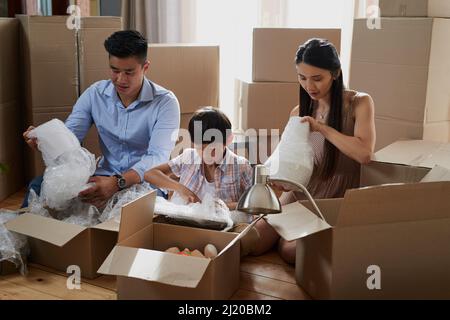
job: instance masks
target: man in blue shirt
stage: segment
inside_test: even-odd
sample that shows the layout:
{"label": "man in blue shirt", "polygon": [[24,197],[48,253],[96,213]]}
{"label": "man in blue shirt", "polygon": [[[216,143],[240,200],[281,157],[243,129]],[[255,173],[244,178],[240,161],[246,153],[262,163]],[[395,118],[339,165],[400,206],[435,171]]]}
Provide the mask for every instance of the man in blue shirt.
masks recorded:
{"label": "man in blue shirt", "polygon": [[[150,81],[144,76],[150,64],[147,58],[148,43],[146,39],[136,31],[121,31],[115,33],[105,41],[105,48],[109,54],[109,60],[111,71],[111,79],[97,82],[85,91],[78,100],[66,122],[66,126],[74,133],[79,140],[83,141],[91,126],[95,124],[98,131],[101,150],[103,154],[94,177],[89,182],[96,183],[94,187],[80,193],[80,197],[85,202],[100,208],[117,192],[133,185],[144,182],[144,173],[154,167],[168,161],[175,144],[180,122],[180,109],[178,101],[173,93]],[[28,144],[33,148],[37,148],[37,141],[28,138],[28,133],[35,128],[31,127],[23,134]],[[34,180],[29,186],[39,194],[42,177]],[[26,197],[23,207],[28,205]]]}

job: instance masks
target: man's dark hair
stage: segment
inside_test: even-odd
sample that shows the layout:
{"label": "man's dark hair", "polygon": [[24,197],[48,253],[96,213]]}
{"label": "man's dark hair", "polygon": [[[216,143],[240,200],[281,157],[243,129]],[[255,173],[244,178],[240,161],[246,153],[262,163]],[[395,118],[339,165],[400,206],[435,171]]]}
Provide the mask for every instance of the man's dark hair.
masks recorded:
{"label": "man's dark hair", "polygon": [[[189,123],[188,129],[190,134],[191,140],[194,144],[209,144],[215,142],[219,142],[225,145],[229,136],[230,136],[232,127],[231,123],[229,119],[223,112],[216,108],[212,107],[205,107],[195,112]],[[210,129],[212,130],[216,130],[221,133],[222,141],[214,141],[219,137],[214,136],[214,134],[210,137],[204,134]],[[196,132],[196,126],[201,129]],[[200,124],[196,125],[196,122]]]}
{"label": "man's dark hair", "polygon": [[136,57],[143,63],[147,60],[148,42],[138,31],[132,30],[127,30],[125,31],[118,31],[113,34],[105,41],[104,46],[109,55],[119,58],[123,58]]}

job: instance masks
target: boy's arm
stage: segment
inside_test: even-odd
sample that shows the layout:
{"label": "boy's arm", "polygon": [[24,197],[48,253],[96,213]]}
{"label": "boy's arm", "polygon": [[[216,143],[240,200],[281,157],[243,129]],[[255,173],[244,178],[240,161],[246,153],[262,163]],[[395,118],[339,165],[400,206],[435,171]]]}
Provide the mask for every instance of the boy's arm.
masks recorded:
{"label": "boy's arm", "polygon": [[175,180],[176,176],[173,173],[169,165],[167,163],[156,167],[146,172],[144,176],[146,181],[156,187],[173,191],[178,191],[180,183]]}
{"label": "boy's arm", "polygon": [[176,182],[177,177],[172,171],[168,163],[156,167],[146,172],[144,176],[145,180],[146,181],[155,187],[169,190],[178,192],[181,196],[189,202],[201,202],[199,198],[193,192],[183,185],[177,181]]}

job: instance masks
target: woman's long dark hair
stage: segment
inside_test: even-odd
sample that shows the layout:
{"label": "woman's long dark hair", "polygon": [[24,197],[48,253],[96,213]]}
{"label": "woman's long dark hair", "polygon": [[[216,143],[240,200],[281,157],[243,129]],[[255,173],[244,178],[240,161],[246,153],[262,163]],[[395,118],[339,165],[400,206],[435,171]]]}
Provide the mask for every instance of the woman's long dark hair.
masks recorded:
{"label": "woman's long dark hair", "polygon": [[[331,98],[330,111],[327,124],[338,131],[342,133],[343,119],[343,98],[344,88],[343,77],[341,69],[341,63],[336,49],[332,43],[324,39],[310,39],[298,49],[295,60],[296,64],[304,63],[312,66],[330,71],[334,79],[331,89]],[[339,153],[339,151],[333,144],[326,140],[324,150],[324,161],[317,167],[318,175],[322,180],[326,180],[333,176],[335,172]],[[300,85],[300,117],[313,116],[314,109],[313,100],[304,88]]]}

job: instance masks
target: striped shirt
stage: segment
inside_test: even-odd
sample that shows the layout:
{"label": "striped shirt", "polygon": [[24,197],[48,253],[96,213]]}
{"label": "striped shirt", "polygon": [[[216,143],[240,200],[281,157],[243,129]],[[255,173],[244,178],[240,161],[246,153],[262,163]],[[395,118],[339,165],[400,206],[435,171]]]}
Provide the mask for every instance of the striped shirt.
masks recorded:
{"label": "striped shirt", "polygon": [[[248,160],[233,153],[230,149],[226,148],[225,155],[222,162],[216,169],[214,174],[215,192],[215,196],[226,203],[237,202],[242,195],[252,184],[252,168]],[[168,163],[169,166],[174,175],[180,179],[180,183],[185,186],[198,196],[204,184],[209,183],[203,173],[202,166],[202,160],[195,149],[186,149],[182,154]]]}

